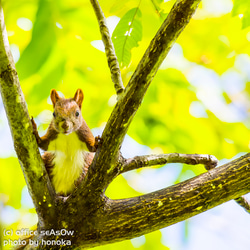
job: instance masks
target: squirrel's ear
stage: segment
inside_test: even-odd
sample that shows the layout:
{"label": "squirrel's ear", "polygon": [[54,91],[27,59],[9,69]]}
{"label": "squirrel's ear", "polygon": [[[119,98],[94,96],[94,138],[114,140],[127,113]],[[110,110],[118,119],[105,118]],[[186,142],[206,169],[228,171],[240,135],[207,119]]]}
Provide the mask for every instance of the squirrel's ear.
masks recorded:
{"label": "squirrel's ear", "polygon": [[52,104],[53,102],[53,106],[54,108],[56,103],[60,98],[56,90],[54,89],[52,89],[51,92],[50,96],[51,98]]}
{"label": "squirrel's ear", "polygon": [[81,89],[77,89],[76,94],[75,92],[74,98],[73,98],[80,108],[81,108],[81,107],[84,97],[83,91]]}

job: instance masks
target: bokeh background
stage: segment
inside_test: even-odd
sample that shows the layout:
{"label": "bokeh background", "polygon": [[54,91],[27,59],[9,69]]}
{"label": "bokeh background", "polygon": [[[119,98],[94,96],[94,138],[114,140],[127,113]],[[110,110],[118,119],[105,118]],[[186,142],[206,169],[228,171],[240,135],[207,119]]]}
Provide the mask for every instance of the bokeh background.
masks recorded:
{"label": "bokeh background", "polygon": [[[250,20],[249,1],[237,0],[204,0],[194,17],[179,38],[161,67],[151,85],[130,127],[122,148],[124,157],[154,153],[195,153],[215,155],[223,164],[249,151],[250,103]],[[34,116],[39,128],[40,135],[44,133],[52,116],[52,106],[48,95],[53,87],[68,97],[73,96],[77,88],[82,88],[85,95],[82,112],[85,119],[95,135],[101,133],[116,102],[116,98],[105,56],[96,18],[89,1],[85,0],[22,0],[12,1],[2,0],[10,45],[30,115]],[[250,250],[250,216],[232,200],[218,207],[180,223],[135,239],[101,247],[95,249],[137,249],[206,250],[211,249]],[[24,178],[13,148],[13,144],[3,105],[0,98],[0,229],[14,229],[29,228],[36,224],[37,217],[26,187]],[[130,45],[124,43],[122,47],[127,54],[124,58],[118,45],[117,50],[122,68],[122,78],[126,85],[151,40],[175,1],[151,0],[101,0],[100,3],[106,16],[110,31],[113,32],[120,19],[126,14],[135,17],[130,21],[139,24],[135,28],[135,41]],[[191,166],[179,164],[169,164],[164,166],[129,172],[115,179],[105,194],[112,198],[122,198],[135,196],[157,190],[174,184],[204,172],[203,166]],[[18,236],[6,237],[0,232],[0,243],[7,239],[16,239]],[[2,249],[11,249],[9,244]]]}

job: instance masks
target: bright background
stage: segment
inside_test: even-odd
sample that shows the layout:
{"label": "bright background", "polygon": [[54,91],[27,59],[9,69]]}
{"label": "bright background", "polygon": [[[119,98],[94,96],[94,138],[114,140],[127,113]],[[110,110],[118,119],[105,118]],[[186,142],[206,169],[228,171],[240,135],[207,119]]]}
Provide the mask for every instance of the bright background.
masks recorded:
{"label": "bright background", "polygon": [[[187,153],[214,154],[222,164],[249,151],[250,137],[249,133],[250,81],[250,20],[249,1],[237,0],[204,0],[194,17],[177,41],[155,77],[129,130],[122,149],[124,157],[154,153],[169,153],[174,152]],[[78,87],[83,89],[85,96],[82,111],[84,117],[94,134],[100,134],[115,104],[116,97],[106,60],[95,15],[88,0],[24,0],[12,1],[2,0],[9,40],[23,91],[26,99],[30,115],[34,116],[39,128],[40,134],[44,133],[50,121],[52,108],[49,98],[50,89],[55,88],[67,97],[72,97]],[[211,249],[250,250],[250,216],[232,200],[209,211],[194,217],[186,221],[135,239],[101,247],[95,249],[137,249],[206,250]],[[37,220],[34,208],[26,188],[24,178],[13,148],[11,136],[2,102],[0,103],[0,227],[14,230],[33,226]],[[174,1],[150,0],[126,0],[122,1],[102,0],[100,3],[106,16],[111,32],[125,14],[134,8],[140,8],[135,18],[137,25],[134,44],[140,45],[132,49],[131,58],[122,58],[120,48],[118,52],[122,67],[122,76],[125,86],[144,52],[172,5]],[[121,198],[130,197],[154,191],[179,182],[204,172],[203,166],[192,166],[177,164],[169,164],[162,167],[145,169],[127,173],[115,179],[107,191],[107,195],[112,198]],[[123,45],[124,49],[129,56],[131,47]],[[0,233],[0,243],[4,240]]]}

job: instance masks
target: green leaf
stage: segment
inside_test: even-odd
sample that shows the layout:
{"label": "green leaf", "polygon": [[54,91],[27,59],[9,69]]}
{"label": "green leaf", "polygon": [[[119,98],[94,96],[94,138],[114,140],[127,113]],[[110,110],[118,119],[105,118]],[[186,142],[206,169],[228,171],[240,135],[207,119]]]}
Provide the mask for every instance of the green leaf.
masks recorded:
{"label": "green leaf", "polygon": [[165,1],[161,0],[151,0],[151,2],[153,5],[156,13],[162,20],[162,21],[166,18],[168,14],[166,13],[163,12],[165,11],[161,8],[161,4]]}
{"label": "green leaf", "polygon": [[244,14],[242,21],[242,27],[243,29],[248,27],[249,25],[250,27],[250,12],[249,7]]}
{"label": "green leaf", "polygon": [[248,9],[250,2],[250,0],[235,0],[234,3],[234,5],[232,11],[232,16],[235,16],[239,14],[244,14],[247,9]]}
{"label": "green leaf", "polygon": [[138,42],[142,40],[142,26],[140,18],[141,16],[141,12],[138,8],[134,8],[130,10],[121,18],[113,33],[112,38],[118,59],[119,62],[122,68],[128,66],[131,60],[131,51],[133,48],[138,46]]}
{"label": "green leaf", "polygon": [[32,38],[30,42],[23,52],[16,66],[19,73],[19,77],[21,80],[26,78],[37,72],[42,66],[46,61],[50,54],[54,45],[56,36],[55,33],[55,24],[52,17],[53,13],[51,6],[51,2],[46,0],[40,0],[40,1],[32,34]]}
{"label": "green leaf", "polygon": [[249,26],[250,26],[250,12],[249,8],[250,4],[250,0],[235,0],[232,12],[232,16],[235,16],[239,14],[243,14],[242,23],[242,27],[243,29]]}

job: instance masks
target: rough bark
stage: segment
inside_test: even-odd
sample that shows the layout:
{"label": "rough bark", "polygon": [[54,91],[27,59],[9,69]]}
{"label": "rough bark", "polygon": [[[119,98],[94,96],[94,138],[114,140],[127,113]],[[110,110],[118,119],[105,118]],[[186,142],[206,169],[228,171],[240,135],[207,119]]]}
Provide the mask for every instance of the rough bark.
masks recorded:
{"label": "rough bark", "polygon": [[[39,217],[39,230],[60,229],[74,230],[74,235],[65,237],[74,245],[66,249],[73,249],[79,247],[85,248],[130,239],[178,222],[205,211],[222,203],[250,192],[250,153],[244,156],[220,167],[210,170],[206,173],[176,185],[138,197],[120,200],[112,200],[105,196],[105,190],[113,179],[122,172],[129,171],[136,168],[173,162],[197,163],[197,157],[193,156],[189,158],[185,155],[166,155],[151,157],[142,157],[131,159],[124,159],[120,156],[119,152],[123,139],[134,116],[141,103],[147,89],[162,62],[178,36],[190,20],[198,5],[201,0],[177,0],[171,11],[149,46],[126,88],[122,93],[111,115],[103,133],[103,144],[98,150],[86,177],[76,191],[67,199],[55,198],[50,182],[41,160],[35,139],[32,133],[32,128],[24,98],[22,93],[13,61],[9,49],[2,11],[0,19],[1,24],[0,51],[0,89],[11,129],[16,151],[33,200]],[[29,246],[29,249],[50,249],[41,241],[56,238],[39,234],[35,239],[40,241],[40,247]],[[198,162],[211,167],[216,164],[216,160],[208,156],[202,156]],[[54,246],[53,249],[58,249],[62,246]],[[61,235],[57,240],[64,239]]]}
{"label": "rough bark", "polygon": [[140,168],[145,167],[160,165],[166,164],[169,163],[183,163],[192,165],[203,164],[204,164],[206,169],[209,170],[217,166],[218,162],[218,161],[214,156],[210,155],[192,154],[187,154],[172,153],[168,154],[152,155],[141,156],[137,156],[133,158],[127,159],[122,168],[120,173],[122,173],[136,169]]}
{"label": "rough bark", "polygon": [[2,8],[0,1],[0,23],[1,27],[0,34],[0,90],[12,135],[14,146],[16,152],[25,177],[28,188],[33,200],[41,225],[46,224],[50,224],[51,220],[53,220],[54,213],[52,208],[55,206],[54,192],[49,181],[47,173],[45,169],[34,137],[32,133],[32,128],[25,100],[22,92],[12,56],[9,46]]}
{"label": "rough bark", "polygon": [[184,220],[221,204],[249,192],[250,190],[250,153],[229,163],[209,171],[201,175],[178,184],[158,191],[134,198],[118,200],[107,200],[101,220],[99,231],[101,232],[100,237],[102,242],[129,239],[136,236],[139,236]]}
{"label": "rough bark", "polygon": [[212,169],[201,175],[164,189],[137,197],[118,200],[113,200],[103,196],[103,201],[98,207],[87,197],[80,197],[86,201],[82,207],[76,207],[71,203],[69,198],[67,202],[61,205],[58,220],[63,223],[56,225],[59,229],[65,226],[70,230],[74,230],[78,234],[73,237],[67,237],[75,247],[79,246],[87,248],[120,241],[133,238],[176,223],[201,213],[230,200],[250,192],[250,153],[219,167]]}

